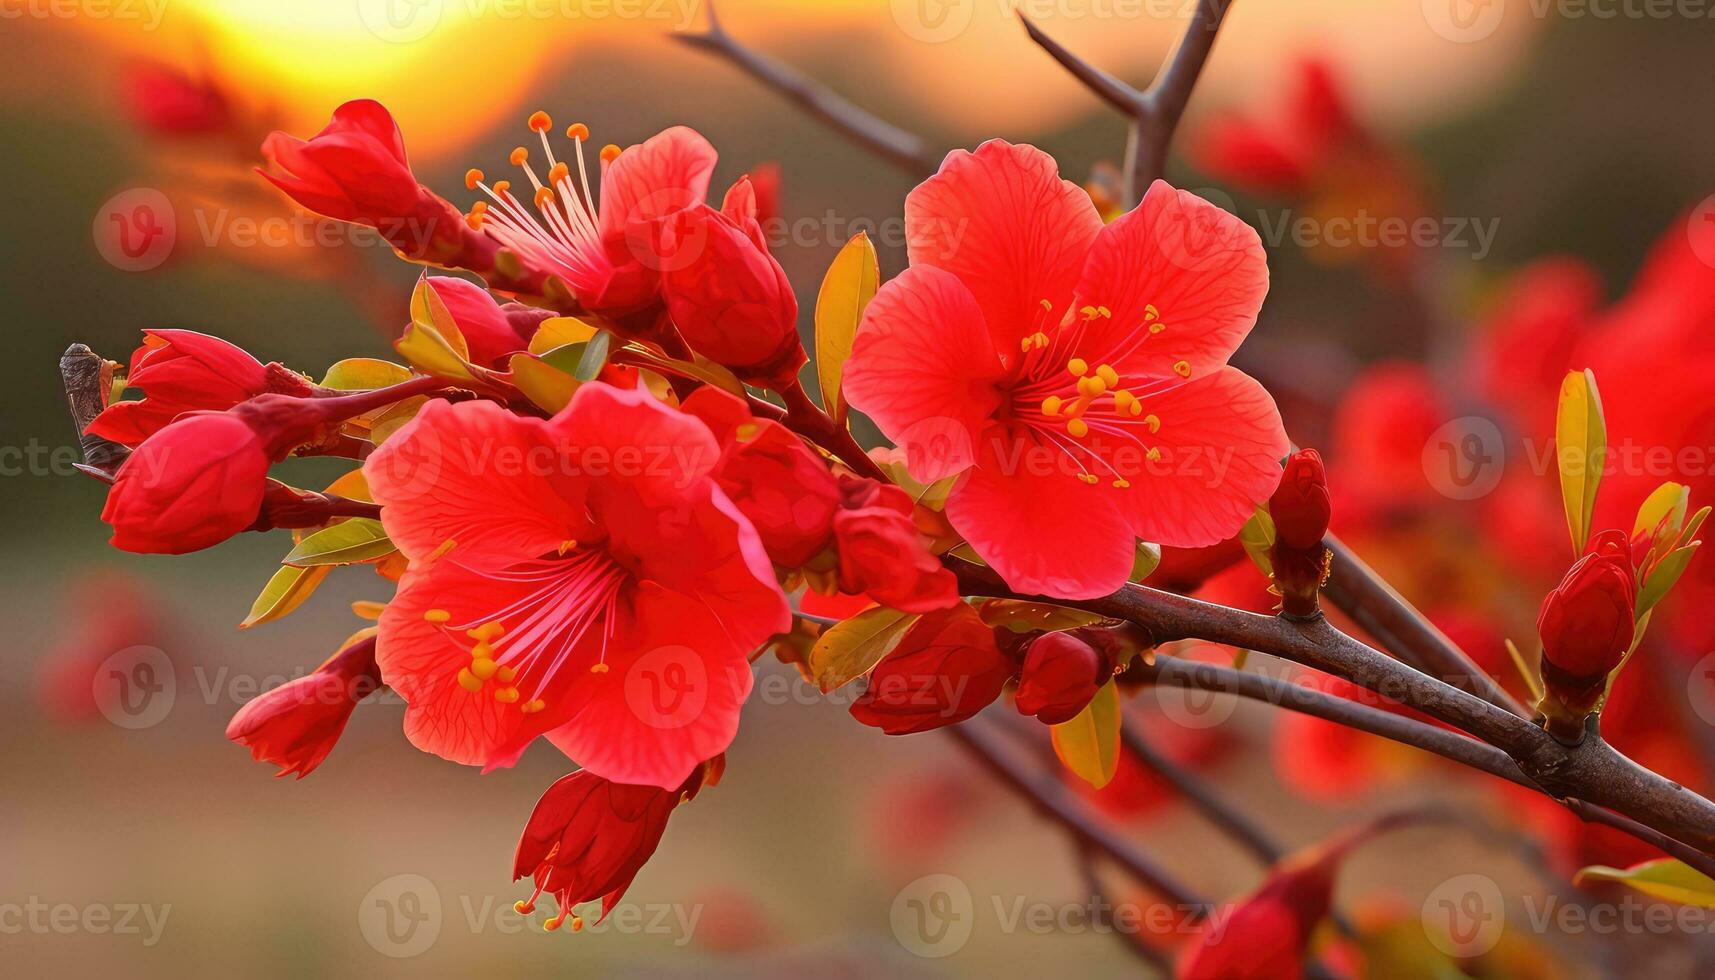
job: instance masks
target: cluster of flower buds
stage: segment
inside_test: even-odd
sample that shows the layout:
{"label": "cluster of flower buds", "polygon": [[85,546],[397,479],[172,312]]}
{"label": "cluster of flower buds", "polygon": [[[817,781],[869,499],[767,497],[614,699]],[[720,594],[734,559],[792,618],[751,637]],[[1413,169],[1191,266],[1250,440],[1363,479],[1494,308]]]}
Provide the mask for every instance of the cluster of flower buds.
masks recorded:
{"label": "cluster of flower buds", "polygon": [[1331,554],[1323,544],[1330,522],[1330,503],[1325,471],[1320,455],[1314,448],[1293,453],[1287,461],[1283,478],[1269,502],[1269,511],[1275,526],[1275,539],[1270,551],[1275,587],[1281,595],[1283,616],[1308,621],[1321,615],[1317,596],[1329,573]]}
{"label": "cluster of flower buds", "polygon": [[1608,678],[1631,648],[1636,626],[1637,583],[1630,541],[1622,530],[1610,529],[1592,536],[1585,554],[1572,565],[1558,586],[1545,597],[1536,623],[1542,644],[1541,672],[1545,694],[1539,707],[1548,730],[1562,741],[1575,744],[1583,738],[1586,718],[1597,709],[1606,691]]}

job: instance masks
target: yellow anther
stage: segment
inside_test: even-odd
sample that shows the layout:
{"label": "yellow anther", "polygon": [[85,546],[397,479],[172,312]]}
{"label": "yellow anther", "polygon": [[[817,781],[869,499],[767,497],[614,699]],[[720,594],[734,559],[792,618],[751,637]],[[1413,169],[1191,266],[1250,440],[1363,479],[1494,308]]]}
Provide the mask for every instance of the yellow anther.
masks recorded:
{"label": "yellow anther", "polygon": [[1191,366],[1188,360],[1182,360],[1176,362],[1173,366],[1173,370],[1179,375],[1184,378],[1190,378],[1192,371]]}
{"label": "yellow anther", "polygon": [[503,624],[498,621],[489,621],[467,631],[469,637],[482,643],[489,643],[505,634],[506,630]]}
{"label": "yellow anther", "polygon": [[465,218],[467,225],[473,230],[481,230],[481,228],[486,216],[486,202],[477,202],[471,211]]}
{"label": "yellow anther", "polygon": [[1081,481],[1089,485],[1095,485],[1098,481],[1098,477],[1090,473],[1082,473],[1077,476]]}
{"label": "yellow anther", "polygon": [[457,547],[457,540],[449,538],[436,548],[429,556],[428,560],[432,562],[444,556],[452,551]]}
{"label": "yellow anther", "polygon": [[480,183],[484,180],[484,174],[480,169],[472,168],[465,173],[465,184],[468,190],[475,190]]}
{"label": "yellow anther", "polygon": [[1159,319],[1159,312],[1153,304],[1146,304],[1144,311],[1145,322],[1147,323]]}
{"label": "yellow anther", "polygon": [[541,699],[536,699],[520,706],[521,713],[528,714],[539,713],[545,709],[545,701]]}
{"label": "yellow anther", "polygon": [[1049,299],[1044,298],[1039,300],[1039,303],[1045,312],[1052,312],[1053,306]]}
{"label": "yellow anther", "polygon": [[588,127],[584,124],[580,123],[573,123],[566,131],[567,138],[575,140],[588,140],[590,133]]}
{"label": "yellow anther", "polygon": [[509,162],[514,166],[522,166],[528,161],[528,148],[521,146],[514,148],[509,156]]}
{"label": "yellow anther", "polygon": [[451,618],[450,612],[444,609],[434,608],[426,611],[423,615],[425,621],[438,624],[449,622]]}
{"label": "yellow anther", "polygon": [[527,124],[531,130],[543,134],[552,128],[551,117],[545,111],[537,110],[528,117]]}
{"label": "yellow anther", "polygon": [[580,932],[584,927],[584,920],[579,916],[574,914],[571,918],[571,923],[570,928],[573,933]]}
{"label": "yellow anther", "polygon": [[478,642],[470,652],[473,660],[492,660],[495,652],[492,647],[488,642]]}
{"label": "yellow anther", "polygon": [[1144,422],[1152,434],[1159,432],[1161,425],[1161,421],[1159,417],[1153,413],[1145,417]]}
{"label": "yellow anther", "polygon": [[1146,454],[1146,458],[1152,462],[1159,461],[1161,458],[1161,450],[1157,447],[1150,447]]}
{"label": "yellow anther", "polygon": [[1073,376],[1082,377],[1088,372],[1089,368],[1087,362],[1081,358],[1072,358],[1067,365],[1067,369]]}
{"label": "yellow anther", "polygon": [[749,442],[758,437],[762,431],[761,426],[757,423],[752,421],[742,423],[733,430],[734,437],[741,442]]}
{"label": "yellow anther", "polygon": [[1079,379],[1077,383],[1078,394],[1089,398],[1093,398],[1106,392],[1108,385],[1100,376],[1086,376]]}
{"label": "yellow anther", "polygon": [[515,668],[504,665],[500,665],[496,673],[497,679],[502,683],[510,683],[516,678],[517,672]]}
{"label": "yellow anther", "polygon": [[567,539],[558,546],[558,553],[563,556],[577,549],[580,543],[575,539]]}
{"label": "yellow anther", "polygon": [[559,929],[567,914],[563,912],[559,915],[549,919],[542,924],[545,932],[554,932]]}
{"label": "yellow anther", "polygon": [[1098,306],[1096,309],[1099,316],[1103,318],[1111,318],[1112,314],[1110,309],[1104,306]]}
{"label": "yellow anther", "polygon": [[1041,349],[1047,347],[1050,342],[1050,338],[1043,331],[1037,331],[1021,340],[1021,350],[1027,352],[1033,349]]}
{"label": "yellow anther", "polygon": [[1158,322],[1149,324],[1149,330],[1150,334],[1159,334],[1165,330],[1166,326],[1164,323]]}
{"label": "yellow anther", "polygon": [[506,687],[500,689],[495,692],[494,697],[498,702],[509,704],[517,702],[520,696],[518,689],[515,687]]}
{"label": "yellow anther", "polygon": [[519,900],[514,903],[514,911],[521,915],[527,915],[531,913],[535,910],[534,904],[526,900]]}
{"label": "yellow anther", "polygon": [[1131,486],[1130,482],[1123,478],[1117,478],[1112,481],[1112,487],[1119,489],[1126,489]]}
{"label": "yellow anther", "polygon": [[1092,305],[1087,305],[1080,308],[1079,312],[1082,317],[1087,320],[1092,319],[1098,316],[1098,308]]}
{"label": "yellow anther", "polygon": [[614,144],[608,144],[602,148],[599,155],[600,159],[603,163],[611,163],[622,153],[621,148]]}
{"label": "yellow anther", "polygon": [[534,197],[534,202],[537,208],[542,209],[547,207],[555,198],[555,192],[549,187],[545,186],[536,190]]}
{"label": "yellow anther", "polygon": [[491,659],[473,659],[468,669],[470,673],[480,681],[486,681],[494,675],[499,666]]}
{"label": "yellow anther", "polygon": [[495,182],[492,186],[492,191],[498,196],[505,197],[508,193],[511,185],[509,180],[501,180]]}
{"label": "yellow anther", "polygon": [[1089,426],[1082,418],[1074,418],[1067,422],[1066,428],[1069,434],[1076,438],[1082,438],[1089,434]]}
{"label": "yellow anther", "polygon": [[562,161],[557,163],[550,169],[547,180],[550,185],[558,184],[560,181],[565,180],[569,177],[569,165]]}
{"label": "yellow anther", "polygon": [[1126,390],[1119,389],[1114,392],[1114,401],[1116,409],[1122,412],[1129,411],[1132,405],[1137,403],[1136,397]]}
{"label": "yellow anther", "polygon": [[484,682],[479,678],[468,668],[464,668],[459,671],[457,678],[459,685],[468,691],[474,693],[481,689]]}
{"label": "yellow anther", "polygon": [[1103,381],[1108,388],[1116,388],[1119,383],[1119,377],[1117,372],[1111,365],[1105,364],[1097,366],[1096,373],[1097,377]]}
{"label": "yellow anther", "polygon": [[1044,415],[1051,417],[1057,416],[1060,412],[1063,402],[1062,398],[1058,396],[1048,396],[1041,402],[1041,410]]}
{"label": "yellow anther", "polygon": [[605,674],[609,672],[610,668],[604,661],[591,666],[590,673],[595,674]]}

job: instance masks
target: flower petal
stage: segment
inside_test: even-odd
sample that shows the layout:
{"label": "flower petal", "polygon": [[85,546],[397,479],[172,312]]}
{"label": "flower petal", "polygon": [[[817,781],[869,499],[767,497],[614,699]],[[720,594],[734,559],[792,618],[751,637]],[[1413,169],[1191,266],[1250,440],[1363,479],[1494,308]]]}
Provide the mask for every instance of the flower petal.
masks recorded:
{"label": "flower petal", "polygon": [[604,168],[599,203],[599,228],[603,241],[618,240],[633,222],[649,222],[668,213],[705,202],[718,153],[702,135],[689,127],[677,126],[665,130],[642,143],[628,148]]}
{"label": "flower petal", "polygon": [[885,434],[906,451],[908,469],[918,480],[934,481],[966,469],[973,461],[973,445],[1001,400],[995,385],[1006,373],[992,345],[975,298],[957,277],[931,266],[912,267],[884,285],[869,304],[845,369],[843,389],[851,404],[867,414]]}
{"label": "flower petal", "polygon": [[1079,347],[1089,362],[1108,361],[1126,375],[1170,377],[1187,371],[1194,378],[1221,368],[1253,327],[1268,288],[1266,256],[1256,231],[1232,214],[1203,199],[1157,180],[1139,206],[1103,229],[1091,250],[1076,292],[1079,306],[1106,307],[1112,315],[1090,321]]}
{"label": "flower petal", "polygon": [[1101,220],[1086,191],[1060,178],[1054,158],[1033,146],[990,139],[972,152],[957,150],[948,154],[937,173],[909,193],[906,202],[907,253],[912,267],[933,266],[956,274],[974,296],[1002,359],[1009,363],[1017,356],[1022,338],[1036,331],[1046,317],[1041,301],[1048,300],[1055,323],[1066,309],[1090,246],[1101,227]]}

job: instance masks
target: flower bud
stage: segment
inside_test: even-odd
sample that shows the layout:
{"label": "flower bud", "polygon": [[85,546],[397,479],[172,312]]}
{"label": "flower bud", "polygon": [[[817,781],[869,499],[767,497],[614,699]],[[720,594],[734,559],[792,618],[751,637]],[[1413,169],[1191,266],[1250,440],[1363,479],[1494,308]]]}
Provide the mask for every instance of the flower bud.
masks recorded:
{"label": "flower bud", "polygon": [[909,629],[897,648],[872,671],[866,690],[849,709],[854,719],[891,735],[913,734],[966,721],[999,697],[1007,681],[1018,671],[1017,663],[1001,651],[991,630],[971,607],[961,602],[948,609],[926,615]]}
{"label": "flower bud", "polygon": [[657,222],[657,249],[672,260],[663,262],[662,287],[670,317],[692,350],[729,368],[747,383],[776,387],[793,379],[807,360],[796,329],[798,306],[792,287],[779,263],[769,254],[753,216],[738,220],[702,204],[666,215]]}
{"label": "flower bud", "polygon": [[1331,556],[1321,543],[1328,530],[1330,506],[1325,473],[1319,453],[1312,448],[1295,453],[1288,459],[1282,479],[1269,503],[1269,510],[1275,526],[1276,537],[1270,553],[1275,585],[1282,597],[1282,613],[1289,618],[1312,619],[1320,615],[1318,593],[1327,577]]}
{"label": "flower bud", "polygon": [[[526,350],[529,344],[530,335],[520,333],[511,317],[485,288],[460,278],[444,276],[429,276],[426,281],[444,305],[467,343],[473,363],[496,368],[511,354]],[[543,317],[550,315],[545,311],[540,311]]]}
{"label": "flower bud", "polygon": [[230,413],[192,415],[179,419],[150,437],[119,467],[101,518],[114,527],[112,546],[136,553],[183,554],[210,547],[250,527],[259,517],[271,457],[256,430]]}
{"label": "flower bud", "polygon": [[1553,733],[1575,742],[1581,735],[1584,716],[1594,709],[1606,687],[1607,677],[1619,664],[1630,647],[1635,627],[1634,617],[1636,586],[1628,555],[1622,558],[1613,539],[1601,534],[1590,542],[1594,550],[1579,559],[1543,602],[1536,627],[1543,645],[1542,671],[1546,692],[1541,708]]}
{"label": "flower bud", "polygon": [[218,338],[187,330],[167,329],[145,331],[145,341],[133,354],[126,379],[128,386],[143,389],[145,399],[115,402],[102,411],[85,430],[89,434],[134,447],[179,416],[194,411],[221,411],[297,378],[297,388],[307,393],[310,384],[289,372],[273,372],[241,348]]}
{"label": "flower bud", "polygon": [[957,579],[928,549],[912,518],[914,503],[902,489],[867,479],[846,477],[840,481],[844,507],[834,516],[833,526],[839,562],[839,586],[844,593],[868,593],[876,602],[908,612],[922,612],[950,607],[958,602]]}
{"label": "flower bud", "polygon": [[375,658],[376,641],[372,636],[343,649],[314,672],[281,685],[244,704],[226,728],[226,738],[250,748],[254,759],[281,766],[278,776],[296,774],[300,779],[318,767],[335,746],[357,703],[381,685]]}
{"label": "flower bud", "polygon": [[1034,716],[1045,724],[1060,724],[1072,719],[1088,705],[1101,686],[1113,676],[1114,659],[1069,632],[1048,632],[1031,641],[1026,648],[1015,703],[1021,713]]}

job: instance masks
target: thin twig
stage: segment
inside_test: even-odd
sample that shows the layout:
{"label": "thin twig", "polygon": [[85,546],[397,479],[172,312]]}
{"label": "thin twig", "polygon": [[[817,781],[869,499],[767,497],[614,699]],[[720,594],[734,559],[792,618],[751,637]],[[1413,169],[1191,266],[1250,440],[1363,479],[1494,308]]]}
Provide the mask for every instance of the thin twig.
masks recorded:
{"label": "thin twig", "polygon": [[1214,825],[1266,865],[1276,864],[1286,853],[1285,849],[1254,821],[1205,783],[1154,748],[1143,735],[1134,714],[1127,713],[1126,723],[1121,726],[1122,746],[1136,759],[1165,780]]}
{"label": "thin twig", "polygon": [[[1172,964],[1166,952],[1147,942],[1138,931],[1119,927],[1111,913],[1093,908],[1092,915],[1096,920],[1095,924],[1114,932],[1123,938],[1129,951],[1137,958],[1161,972],[1162,976],[1171,976]],[[1085,886],[1093,903],[1104,903],[1110,911],[1116,907],[1100,878],[1097,866],[1098,853],[1087,844],[1075,840],[1074,845],[1077,852],[1077,864]]]}
{"label": "thin twig", "polygon": [[910,175],[921,178],[934,173],[939,161],[926,147],[923,139],[864,110],[792,68],[746,47],[722,27],[712,2],[704,2],[708,13],[708,27],[703,33],[677,33],[670,35],[676,41],[720,56],[798,105],[810,115]]}

